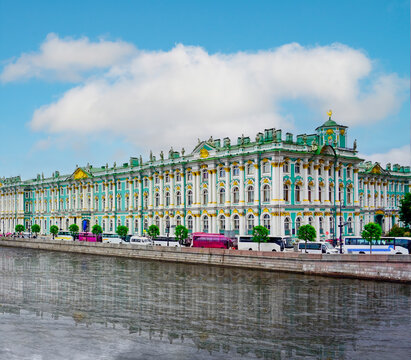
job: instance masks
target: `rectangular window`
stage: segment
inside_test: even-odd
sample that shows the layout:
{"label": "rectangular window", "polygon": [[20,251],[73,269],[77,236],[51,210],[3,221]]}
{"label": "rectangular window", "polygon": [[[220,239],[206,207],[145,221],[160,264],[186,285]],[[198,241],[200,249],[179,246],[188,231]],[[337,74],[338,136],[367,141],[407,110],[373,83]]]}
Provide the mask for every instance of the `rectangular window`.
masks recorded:
{"label": "rectangular window", "polygon": [[187,181],[192,181],[192,172],[190,171],[188,172],[187,173]]}
{"label": "rectangular window", "polygon": [[225,172],[224,167],[220,167],[219,170],[219,178],[224,178],[225,174]]}
{"label": "rectangular window", "polygon": [[181,180],[181,176],[180,172],[177,172],[176,175],[176,182],[180,182]]}
{"label": "rectangular window", "polygon": [[237,166],[233,166],[232,170],[233,174],[233,176],[239,176],[239,167]]}
{"label": "rectangular window", "polygon": [[262,168],[262,172],[265,174],[269,173],[270,169],[270,164],[267,160],[265,163],[264,161]]}

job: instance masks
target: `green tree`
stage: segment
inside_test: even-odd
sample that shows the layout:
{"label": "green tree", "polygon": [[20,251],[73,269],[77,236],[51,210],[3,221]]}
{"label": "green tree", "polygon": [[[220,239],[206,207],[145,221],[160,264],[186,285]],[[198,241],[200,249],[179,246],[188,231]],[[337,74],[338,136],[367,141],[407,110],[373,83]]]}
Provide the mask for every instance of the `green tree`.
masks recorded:
{"label": "green tree", "polygon": [[93,224],[92,230],[91,232],[96,235],[102,234],[103,230],[102,232],[102,227],[100,225],[96,224],[94,226]]}
{"label": "green tree", "polygon": [[58,226],[54,225],[51,225],[50,228],[50,232],[53,236],[53,240],[57,234],[58,234],[59,230]]}
{"label": "green tree", "polygon": [[305,241],[305,253],[306,251],[307,241],[311,241],[309,242],[315,241],[316,237],[316,232],[315,228],[311,225],[307,224],[307,225],[301,225],[298,231],[298,238]]}
{"label": "green tree", "polygon": [[400,204],[399,212],[400,220],[404,223],[406,227],[411,228],[411,194],[410,192],[406,194],[405,195],[404,199],[401,199]]}
{"label": "green tree", "polygon": [[31,228],[32,233],[34,233],[36,237],[37,237],[37,236],[40,231],[41,230],[39,225],[37,224],[33,224]]}
{"label": "green tree", "polygon": [[396,224],[395,224],[388,233],[388,236],[393,237],[403,237],[405,233],[405,229],[400,227]]}
{"label": "green tree", "polygon": [[258,225],[253,228],[252,236],[252,240],[255,242],[258,242],[258,249],[260,252],[260,243],[263,242],[267,242],[268,240],[268,238],[269,230],[263,226]]}
{"label": "green tree", "polygon": [[177,225],[175,229],[175,234],[176,238],[181,246],[182,243],[183,245],[184,240],[186,240],[188,236],[188,230],[185,226],[181,225]]}
{"label": "green tree", "polygon": [[69,226],[69,230],[73,238],[74,241],[76,239],[79,232],[79,226],[76,224],[72,224]]}
{"label": "green tree", "polygon": [[116,232],[120,237],[124,240],[127,235],[129,230],[128,227],[121,225],[117,227]]}
{"label": "green tree", "polygon": [[17,224],[15,227],[15,231],[16,233],[20,233],[21,235],[22,231],[23,233],[25,229],[24,225],[20,224]]}
{"label": "green tree", "polygon": [[366,240],[370,243],[370,254],[372,254],[372,241],[375,240],[379,240],[381,236],[382,232],[381,226],[378,224],[371,222],[364,226],[364,229],[361,234],[362,238]]}
{"label": "green tree", "polygon": [[152,238],[154,238],[158,236],[159,236],[160,233],[159,228],[158,226],[153,224],[154,225],[150,225],[147,231],[148,235]]}

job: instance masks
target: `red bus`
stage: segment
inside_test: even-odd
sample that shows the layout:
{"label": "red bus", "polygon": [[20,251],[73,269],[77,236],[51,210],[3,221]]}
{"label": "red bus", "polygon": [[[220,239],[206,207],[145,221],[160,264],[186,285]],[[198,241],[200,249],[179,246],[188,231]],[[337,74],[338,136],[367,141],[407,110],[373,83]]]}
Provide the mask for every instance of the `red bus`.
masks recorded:
{"label": "red bus", "polygon": [[233,247],[233,241],[229,238],[223,235],[219,234],[197,232],[192,234],[192,239],[191,244],[192,247],[205,248],[218,248],[229,249]]}
{"label": "red bus", "polygon": [[79,241],[97,242],[102,242],[102,238],[101,234],[97,235],[90,233],[84,232],[80,232],[78,236]]}

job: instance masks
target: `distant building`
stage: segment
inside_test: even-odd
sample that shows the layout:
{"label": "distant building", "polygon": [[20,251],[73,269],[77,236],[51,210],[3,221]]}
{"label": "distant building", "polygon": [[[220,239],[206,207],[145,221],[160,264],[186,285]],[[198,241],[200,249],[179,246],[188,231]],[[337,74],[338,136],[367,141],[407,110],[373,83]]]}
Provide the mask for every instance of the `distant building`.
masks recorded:
{"label": "distant building", "polygon": [[162,234],[173,233],[173,226],[184,224],[190,231],[221,232],[231,230],[238,234],[250,234],[254,226],[263,225],[269,229],[271,235],[287,235],[295,237],[300,226],[307,223],[315,226],[319,239],[333,238],[338,231],[335,222],[343,224],[343,235],[359,234],[365,224],[376,220],[387,232],[398,220],[398,209],[400,201],[409,190],[411,179],[410,167],[388,164],[384,170],[378,163],[363,162],[357,155],[356,144],[349,146],[346,128],[330,118],[312,134],[294,136],[290,132],[283,135],[281,130],[267,129],[257,134],[254,141],[244,136],[238,138],[236,144],[231,144],[229,138],[200,141],[190,154],[170,150],[166,158],[161,151],[160,160],[151,155],[147,162],[134,158],[120,166],[77,167],[71,175],[60,175],[57,170],[48,178],[38,175],[36,179],[23,181],[18,177],[1,179],[0,224],[2,233],[13,232],[16,224],[24,224],[28,230],[35,223],[40,225],[42,233],[48,233],[50,226],[56,224],[64,231],[73,223],[77,223],[81,230],[90,230],[93,224],[100,224],[104,232],[113,233],[119,225],[126,225],[132,233],[142,234],[152,224],[158,225]]}

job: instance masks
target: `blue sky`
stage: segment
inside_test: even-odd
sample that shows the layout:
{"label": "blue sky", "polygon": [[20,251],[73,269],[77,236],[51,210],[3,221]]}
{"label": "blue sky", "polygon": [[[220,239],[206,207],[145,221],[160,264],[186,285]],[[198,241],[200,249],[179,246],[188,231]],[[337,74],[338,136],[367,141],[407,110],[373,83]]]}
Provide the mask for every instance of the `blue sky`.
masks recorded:
{"label": "blue sky", "polygon": [[253,137],[264,128],[273,127],[298,133],[310,133],[327,119],[326,112],[331,107],[335,121],[349,126],[349,142],[357,141],[360,154],[374,161],[410,164],[410,10],[408,1],[373,0],[347,1],[68,1],[0,1],[0,126],[3,150],[0,156],[0,175],[30,178],[43,171],[47,177],[54,169],[68,174],[78,165],[127,162],[130,156],[148,156],[150,150],[167,152],[171,148],[191,151],[199,138],[247,135]]}

